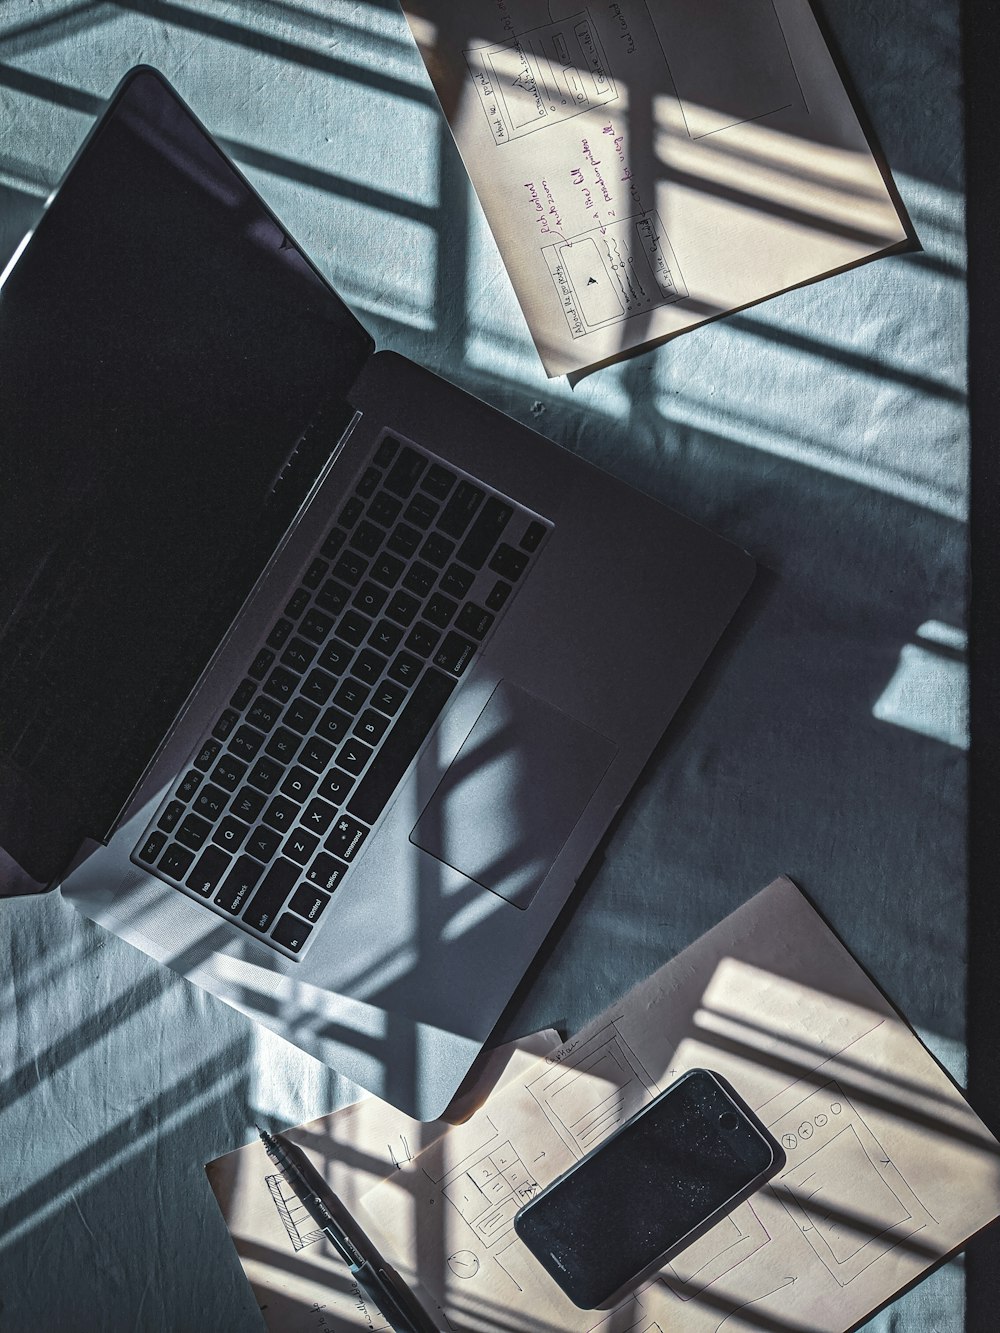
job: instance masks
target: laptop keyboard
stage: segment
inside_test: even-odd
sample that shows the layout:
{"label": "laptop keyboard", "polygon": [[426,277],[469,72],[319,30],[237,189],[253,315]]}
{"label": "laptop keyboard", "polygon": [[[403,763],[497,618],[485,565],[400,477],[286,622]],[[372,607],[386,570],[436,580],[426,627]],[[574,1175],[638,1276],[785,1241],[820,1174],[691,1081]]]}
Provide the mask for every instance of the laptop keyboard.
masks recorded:
{"label": "laptop keyboard", "polygon": [[415,446],[386,433],[257,653],[226,708],[193,754],[185,772],[131,858],[288,957],[299,957],[316,932],[333,894],[355,866],[375,825],[464,673],[490,637],[527,574],[550,528],[535,515]]}

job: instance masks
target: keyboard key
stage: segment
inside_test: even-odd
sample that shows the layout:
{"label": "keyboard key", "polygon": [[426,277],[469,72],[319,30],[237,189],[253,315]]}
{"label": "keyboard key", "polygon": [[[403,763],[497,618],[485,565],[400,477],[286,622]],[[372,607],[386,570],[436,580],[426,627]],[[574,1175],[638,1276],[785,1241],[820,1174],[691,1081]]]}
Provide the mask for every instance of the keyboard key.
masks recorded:
{"label": "keyboard key", "polygon": [[419,531],[411,526],[401,522],[394,530],[387,543],[389,549],[408,559],[416,550],[421,540],[421,535]]}
{"label": "keyboard key", "polygon": [[500,610],[505,603],[511,591],[511,585],[499,579],[494,585],[486,600],[487,608],[495,612]]}
{"label": "keyboard key", "polygon": [[351,545],[368,557],[374,556],[380,548],[385,537],[385,531],[366,520],[360,523],[352,538]]}
{"label": "keyboard key", "polygon": [[244,920],[254,928],[262,932],[266,931],[282,907],[299,878],[300,870],[293,862],[283,859],[273,863],[244,911]]}
{"label": "keyboard key", "polygon": [[293,594],[285,608],[285,615],[294,620],[298,619],[308,604],[310,599],[308,591],[302,588],[298,588]]}
{"label": "keyboard key", "polygon": [[381,619],[376,625],[369,637],[369,643],[380,652],[388,655],[395,651],[402,637],[402,629],[385,619]]}
{"label": "keyboard key", "polygon": [[408,497],[416,485],[426,466],[426,460],[417,452],[404,446],[395,461],[385,480],[385,488],[394,494],[403,498]]}
{"label": "keyboard key", "polygon": [[382,553],[371,567],[370,573],[372,578],[390,588],[395,587],[399,580],[405,567],[404,562],[387,553]]}
{"label": "keyboard key", "polygon": [[277,621],[273,627],[268,637],[267,642],[268,646],[277,650],[281,648],[287,640],[293,629],[293,625],[290,620],[282,618]]}
{"label": "keyboard key", "polygon": [[455,548],[455,543],[447,539],[437,532],[432,532],[425,541],[420,551],[420,556],[440,570],[450,560]]}
{"label": "keyboard key", "polygon": [[272,938],[292,952],[298,953],[304,945],[312,929],[311,925],[286,912],[281,918],[272,932]]}
{"label": "keyboard key", "polygon": [[375,746],[385,733],[389,725],[388,718],[368,707],[361,715],[354,726],[354,734],[369,745]]}
{"label": "keyboard key", "polygon": [[419,601],[406,592],[400,590],[394,595],[386,609],[387,616],[405,626],[410,624],[420,607]]}
{"label": "keyboard key", "polygon": [[[350,813],[370,824],[374,823],[392,795],[453,691],[456,684],[453,680],[432,669],[428,669],[408,699],[394,726],[385,739],[366,775],[358,785],[347,806]],[[343,856],[343,852],[328,839],[326,849]]]}
{"label": "keyboard key", "polygon": [[453,492],[438,522],[438,527],[450,537],[458,539],[463,536],[484,498],[484,492],[467,480],[461,479]]}
{"label": "keyboard key", "polygon": [[441,593],[436,593],[429,601],[424,609],[424,615],[429,622],[442,629],[446,627],[457,609],[457,602]]}
{"label": "keyboard key", "polygon": [[433,627],[424,621],[418,621],[411,630],[406,639],[405,644],[407,649],[424,657],[428,656],[440,639],[441,631]]}
{"label": "keyboard key", "polygon": [[138,853],[139,859],[150,865],[154,864],[167,841],[166,833],[154,831],[147,839]]}
{"label": "keyboard key", "polygon": [[195,767],[203,771],[207,770],[215,760],[221,749],[221,745],[218,741],[210,739],[204,743],[200,751],[193,761]]}
{"label": "keyboard key", "polygon": [[317,790],[319,795],[335,805],[341,804],[354,784],[354,777],[334,767],[325,777]]}
{"label": "keyboard key", "polygon": [[297,804],[280,795],[273,798],[263,817],[265,823],[280,831],[284,831],[292,827],[295,822],[299,809]]}
{"label": "keyboard key", "polygon": [[[324,705],[330,697],[336,682],[334,677],[319,669],[314,669],[305,680],[302,687],[302,695],[313,704]],[[295,725],[286,716],[289,725]],[[300,731],[307,728],[299,728]]]}
{"label": "keyboard key", "polygon": [[524,552],[516,550],[505,543],[501,543],[489,564],[489,568],[511,582],[517,581],[528,562],[528,557]]}
{"label": "keyboard key", "polygon": [[343,545],[347,535],[344,531],[338,528],[333,528],[320,549],[320,554],[329,560],[334,559]]}
{"label": "keyboard key", "polygon": [[212,893],[222,878],[230,864],[232,858],[219,847],[210,844],[203,852],[194,868],[185,881],[187,886],[202,896],[207,897]]}
{"label": "keyboard key", "polygon": [[290,910],[312,922],[316,921],[330,900],[329,895],[321,890],[311,888],[305,885],[301,885],[292,897],[288,905]]}
{"label": "keyboard key", "polygon": [[257,698],[251,708],[246,715],[246,721],[261,731],[268,732],[281,714],[281,705],[261,693]]}
{"label": "keyboard key", "polygon": [[248,782],[255,787],[269,794],[273,791],[284,771],[284,766],[265,756],[261,756],[248,776]]}
{"label": "keyboard key", "polygon": [[230,743],[230,750],[242,760],[249,761],[255,757],[264,740],[264,735],[248,726],[241,726],[234,735]]}
{"label": "keyboard key", "polygon": [[[319,707],[314,703],[309,702],[300,695],[289,706],[285,713],[283,720],[285,725],[300,734],[304,734],[311,729],[320,711]],[[322,674],[314,671],[303,687],[303,693],[309,693],[310,682],[313,676]],[[330,682],[331,689],[333,684],[332,677],[323,677]],[[320,702],[324,702],[328,694]]]}
{"label": "keyboard key", "polygon": [[402,585],[420,598],[425,597],[432,589],[437,579],[437,571],[417,560],[407,572]]}
{"label": "keyboard key", "polygon": [[230,851],[236,851],[243,842],[249,830],[249,826],[228,814],[216,829],[213,835],[213,841],[221,847]]}
{"label": "keyboard key", "polygon": [[316,775],[300,765],[296,765],[289,770],[279,789],[283,795],[300,803],[306,799],[316,782]]}
{"label": "keyboard key", "polygon": [[298,757],[299,763],[315,772],[320,773],[324,771],[333,755],[333,746],[318,737],[314,736],[308,739],[303,749]]}
{"label": "keyboard key", "polygon": [[328,829],[336,813],[335,807],[319,797],[313,797],[306,809],[301,820],[302,826],[310,832],[322,836]]}
{"label": "keyboard key", "polygon": [[306,877],[310,882],[328,891],[334,890],[340,884],[349,867],[343,862],[326,852],[320,852],[317,856],[307,872]]}
{"label": "keyboard key", "polygon": [[240,684],[230,700],[231,707],[240,712],[244,709],[254,696],[256,692],[256,685],[254,681],[247,679]]}
{"label": "keyboard key", "polygon": [[453,631],[448,633],[443,643],[434,656],[434,664],[458,677],[465,670],[475,651],[475,644]]}
{"label": "keyboard key", "polygon": [[236,817],[248,823],[253,823],[259,816],[265,804],[265,798],[263,794],[248,786],[241,789],[238,795],[233,799],[230,810]]}
{"label": "keyboard key", "polygon": [[314,642],[321,643],[327,638],[333,625],[333,621],[330,617],[312,607],[300,624],[300,633]]}
{"label": "keyboard key", "polygon": [[289,835],[283,849],[283,855],[300,865],[305,865],[319,845],[319,838],[315,835],[300,828]]}
{"label": "keyboard key", "polygon": [[368,687],[353,677],[348,677],[341,685],[334,697],[335,704],[353,714],[357,712],[367,699],[370,691]]}
{"label": "keyboard key", "polygon": [[373,617],[379,613],[389,594],[382,588],[370,581],[365,581],[358,590],[353,599],[354,606],[367,615]]}
{"label": "keyboard key", "polygon": [[203,775],[196,770],[191,770],[180,783],[177,790],[177,795],[180,800],[187,801],[192,797],[203,779]]}
{"label": "keyboard key", "polygon": [[495,615],[472,602],[466,604],[455,623],[456,629],[480,641],[491,627],[495,620]]}
{"label": "keyboard key", "polygon": [[286,668],[277,666],[271,674],[263,687],[266,692],[283,703],[288,701],[295,692],[298,684],[298,677]]}
{"label": "keyboard key", "polygon": [[233,915],[237,915],[264,872],[264,867],[248,856],[244,855],[239,857],[226,877],[214,901]]}
{"label": "keyboard key", "polygon": [[281,841],[281,835],[271,828],[264,826],[257,826],[252,832],[244,850],[264,862],[269,862],[274,856]]}
{"label": "keyboard key", "polygon": [[513,508],[492,496],[486,501],[458,551],[457,558],[478,571],[483,566],[513,515]]}
{"label": "keyboard key", "polygon": [[239,714],[231,709],[226,709],[216,723],[212,733],[215,738],[225,742],[239,721]]}
{"label": "keyboard key", "polygon": [[456,479],[454,474],[438,464],[432,464],[421,481],[421,488],[440,500],[445,499],[453,486]]}
{"label": "keyboard key", "polygon": [[318,588],[328,572],[329,566],[325,559],[315,558],[302,578],[302,584],[312,590]]}
{"label": "keyboard key", "polygon": [[205,785],[200,791],[193,807],[196,813],[211,821],[217,819],[229,802],[229,793],[211,784]]}
{"label": "keyboard key", "polygon": [[395,455],[399,447],[399,441],[387,434],[381,442],[373,460],[374,464],[381,469],[387,467]]}
{"label": "keyboard key", "polygon": [[351,723],[351,717],[336,708],[330,708],[324,714],[317,728],[318,733],[324,740],[337,742],[346,735]]}
{"label": "keyboard key", "polygon": [[248,765],[230,754],[224,754],[219,760],[211,774],[211,781],[228,792],[236,791],[246,772]]}
{"label": "keyboard key", "polygon": [[273,664],[275,657],[274,653],[263,647],[257,654],[248,670],[248,674],[256,680],[262,679],[267,673]]}
{"label": "keyboard key", "polygon": [[388,673],[393,679],[404,685],[411,685],[417,678],[423,665],[419,659],[406,652],[400,652],[394,660]]}
{"label": "keyboard key", "polygon": [[426,529],[436,517],[440,506],[426,494],[418,492],[412,498],[403,515],[405,521],[422,529]]}
{"label": "keyboard key", "polygon": [[268,741],[266,748],[266,754],[277,760],[283,765],[290,763],[300,747],[301,737],[297,735],[282,725],[274,733]]}
{"label": "keyboard key", "polygon": [[158,862],[158,868],[169,877],[180,880],[188,872],[194,859],[194,853],[176,843],[171,843]]}
{"label": "keyboard key", "polygon": [[519,543],[520,547],[529,552],[535,551],[545,535],[546,529],[542,523],[533,520],[529,525]]}
{"label": "keyboard key", "polygon": [[347,604],[350,598],[350,588],[330,578],[316,595],[316,604],[324,610],[336,616]]}
{"label": "keyboard key", "polygon": [[336,675],[340,675],[347,667],[354,655],[353,649],[340,642],[334,640],[327,644],[318,660],[318,666]]}
{"label": "keyboard key", "polygon": [[344,528],[352,528],[364,511],[364,504],[356,497],[352,497],[347,502],[338,517],[338,524]]}
{"label": "keyboard key", "polygon": [[301,673],[307,670],[317,650],[315,646],[296,636],[291,639],[281,656],[281,663],[297,673]]}
{"label": "keyboard key", "polygon": [[206,820],[195,814],[189,814],[177,830],[176,837],[179,842],[196,851],[202,847],[211,831],[211,824]]}
{"label": "keyboard key", "polygon": [[185,812],[183,803],[175,800],[169,803],[157,821],[158,827],[167,833],[172,832]]}
{"label": "keyboard key", "polygon": [[324,848],[349,863],[355,858],[368,834],[369,830],[352,818],[342,815],[337,820],[330,834],[324,844]]}
{"label": "keyboard key", "polygon": [[356,586],[364,575],[369,562],[358,553],[354,551],[348,550],[343,554],[334,567],[333,571],[334,577],[352,588]]}
{"label": "keyboard key", "polygon": [[474,576],[470,571],[456,564],[452,564],[442,576],[439,587],[444,592],[451,596],[459,599],[464,598],[473,584]]}
{"label": "keyboard key", "polygon": [[370,701],[374,707],[390,716],[395,714],[406,696],[406,689],[390,680],[385,680],[379,686]]}
{"label": "keyboard key", "polygon": [[378,486],[382,476],[376,467],[369,467],[363,475],[357,486],[357,494],[363,498],[368,499],[373,495]]}
{"label": "keyboard key", "polygon": [[370,520],[384,528],[390,527],[397,520],[402,508],[401,501],[383,491],[372,501],[368,508],[367,515]]}
{"label": "keyboard key", "polygon": [[387,663],[387,658],[367,647],[358,655],[353,668],[352,674],[364,683],[370,685],[377,681]]}
{"label": "keyboard key", "polygon": [[371,627],[371,620],[355,610],[350,610],[344,614],[339,623],[337,630],[338,636],[354,646],[358,646],[363,642]]}
{"label": "keyboard key", "polygon": [[351,736],[342,746],[337,757],[337,763],[345,770],[355,775],[360,774],[372,753],[372,748],[356,738]]}

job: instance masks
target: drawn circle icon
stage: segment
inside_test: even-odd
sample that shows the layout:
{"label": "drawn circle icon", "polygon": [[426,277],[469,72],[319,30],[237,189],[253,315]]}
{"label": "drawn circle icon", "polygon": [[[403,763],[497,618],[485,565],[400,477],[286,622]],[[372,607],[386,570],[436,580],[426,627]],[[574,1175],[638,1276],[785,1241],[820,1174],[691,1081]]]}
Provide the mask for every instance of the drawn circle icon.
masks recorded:
{"label": "drawn circle icon", "polygon": [[808,1140],[812,1135],[814,1131],[813,1126],[810,1122],[806,1121],[799,1126],[798,1135],[801,1140]]}
{"label": "drawn circle icon", "polygon": [[782,1138],[782,1144],[785,1149],[789,1151],[794,1150],[798,1144],[798,1137],[793,1133],[786,1133]]}
{"label": "drawn circle icon", "polygon": [[839,1102],[835,1102],[831,1104],[831,1111],[833,1115],[838,1115],[842,1112],[842,1106]]}
{"label": "drawn circle icon", "polygon": [[474,1277],[479,1270],[479,1260],[473,1252],[466,1250],[462,1250],[454,1253],[448,1257],[448,1264],[454,1275],[460,1278],[467,1279]]}
{"label": "drawn circle icon", "polygon": [[824,1113],[818,1113],[815,1118],[815,1125],[820,1129],[828,1123],[828,1116]]}

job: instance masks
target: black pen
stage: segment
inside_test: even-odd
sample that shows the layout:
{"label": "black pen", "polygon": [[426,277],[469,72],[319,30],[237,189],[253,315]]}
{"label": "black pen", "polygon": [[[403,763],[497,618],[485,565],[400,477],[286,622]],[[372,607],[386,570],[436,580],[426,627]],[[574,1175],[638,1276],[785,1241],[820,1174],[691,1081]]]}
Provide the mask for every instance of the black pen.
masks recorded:
{"label": "black pen", "polygon": [[272,1136],[257,1125],[258,1132],[269,1157],[280,1169],[297,1197],[348,1265],[360,1290],[379,1309],[396,1333],[438,1333],[437,1327],[428,1317],[399,1275],[379,1255],[375,1248],[301,1150],[279,1135]]}

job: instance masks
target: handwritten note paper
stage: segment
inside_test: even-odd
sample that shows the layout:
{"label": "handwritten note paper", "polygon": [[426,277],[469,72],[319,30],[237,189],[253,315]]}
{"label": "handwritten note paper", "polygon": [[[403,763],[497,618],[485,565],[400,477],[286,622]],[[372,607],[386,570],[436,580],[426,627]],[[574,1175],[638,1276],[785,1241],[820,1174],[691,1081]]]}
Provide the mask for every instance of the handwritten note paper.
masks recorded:
{"label": "handwritten note paper", "polygon": [[[924,1047],[793,885],[779,879],[560,1048],[512,1079],[473,1118],[441,1138],[362,1199],[363,1214],[394,1256],[417,1270],[456,1328],[531,1333],[571,1330],[611,1333],[750,1333],[761,1328],[844,1333],[1000,1213],[1000,1147]],[[517,1239],[511,1221],[518,1207],[684,1071],[697,1065],[722,1072],[782,1143],[788,1163],[777,1177],[611,1311],[585,1312],[572,1305]]]}
{"label": "handwritten note paper", "polygon": [[578,371],[880,253],[906,239],[906,232],[806,0],[619,0],[582,6],[577,0],[555,0],[543,8],[529,0],[405,0],[403,5],[549,376]]}

